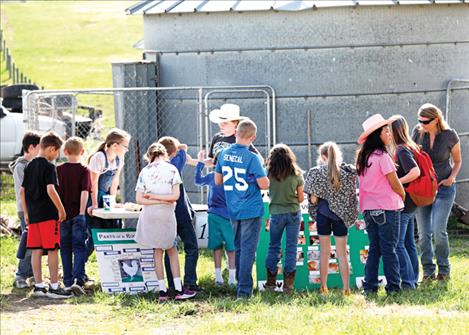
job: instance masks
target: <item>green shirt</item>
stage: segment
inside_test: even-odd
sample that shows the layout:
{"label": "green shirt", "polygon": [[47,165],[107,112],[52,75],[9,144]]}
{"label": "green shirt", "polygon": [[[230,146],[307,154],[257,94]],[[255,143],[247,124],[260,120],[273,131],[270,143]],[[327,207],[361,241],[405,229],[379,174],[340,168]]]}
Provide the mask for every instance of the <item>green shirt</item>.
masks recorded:
{"label": "green shirt", "polygon": [[296,212],[300,210],[299,203],[297,197],[297,187],[304,185],[304,180],[302,175],[298,176],[292,175],[281,181],[279,181],[274,178],[270,178],[270,185],[269,189],[270,197],[270,203],[269,208],[270,214],[283,214],[287,213]]}

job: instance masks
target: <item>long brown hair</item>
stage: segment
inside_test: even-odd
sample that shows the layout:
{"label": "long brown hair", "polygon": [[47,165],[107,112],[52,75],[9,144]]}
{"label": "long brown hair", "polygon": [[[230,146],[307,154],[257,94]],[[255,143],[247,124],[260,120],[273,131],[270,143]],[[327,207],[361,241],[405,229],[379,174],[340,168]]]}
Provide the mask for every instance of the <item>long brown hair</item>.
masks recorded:
{"label": "long brown hair", "polygon": [[394,141],[396,145],[403,145],[411,148],[418,151],[418,146],[411,138],[409,134],[409,127],[407,122],[402,115],[394,115],[390,118],[394,120],[391,125],[392,132]]}
{"label": "long brown hair", "polygon": [[[448,124],[444,119],[442,111],[436,106],[430,103],[424,103],[418,110],[418,116],[423,117],[430,119],[438,119],[437,126],[439,132],[446,130],[450,128]],[[420,134],[422,137],[424,132],[423,129],[419,124],[418,129]]]}
{"label": "long brown hair", "polygon": [[113,128],[108,132],[106,136],[105,141],[102,142],[97,149],[93,154],[89,156],[88,160],[88,164],[90,161],[92,156],[98,152],[104,152],[105,149],[109,147],[115,143],[119,144],[123,142],[123,141],[127,139],[130,140],[131,137],[130,134],[123,130],[118,128]]}
{"label": "long brown hair", "polygon": [[297,160],[295,155],[291,149],[285,144],[277,144],[270,150],[269,155],[267,162],[268,177],[281,181],[292,175],[300,176],[303,172],[297,164]]}
{"label": "long brown hair", "polygon": [[333,187],[337,190],[339,190],[341,186],[340,175],[340,166],[342,163],[342,153],[340,149],[336,143],[331,141],[329,141],[322,144],[318,149],[319,156],[317,160],[317,164],[323,164],[322,161],[321,156],[327,157],[328,177],[329,181]]}

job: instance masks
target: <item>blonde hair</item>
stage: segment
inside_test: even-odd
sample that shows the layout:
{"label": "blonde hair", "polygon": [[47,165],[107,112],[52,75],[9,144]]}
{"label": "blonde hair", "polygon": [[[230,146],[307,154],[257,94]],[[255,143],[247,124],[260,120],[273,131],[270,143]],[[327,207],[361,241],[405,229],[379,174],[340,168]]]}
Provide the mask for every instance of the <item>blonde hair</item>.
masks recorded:
{"label": "blonde hair", "polygon": [[107,134],[104,142],[101,143],[98,148],[88,159],[88,164],[90,161],[92,156],[98,152],[104,152],[105,149],[116,143],[120,144],[126,140],[130,140],[131,136],[130,134],[123,130],[118,128],[112,128]]}
{"label": "blonde hair", "polygon": [[237,132],[240,138],[244,139],[248,139],[256,135],[257,130],[257,126],[256,125],[252,120],[248,119],[247,120],[243,120],[238,124],[237,128]]}
{"label": "blonde hair", "polygon": [[323,164],[321,156],[327,157],[328,177],[329,181],[333,187],[337,190],[341,188],[340,173],[340,166],[342,163],[342,153],[340,149],[336,143],[331,141],[329,141],[322,144],[318,149],[319,156],[317,160],[318,166]]}
{"label": "blonde hair", "polygon": [[164,136],[159,139],[158,142],[164,146],[166,150],[168,155],[170,156],[177,151],[180,144],[179,140],[173,137],[169,136]]}
{"label": "blonde hair", "polygon": [[84,147],[83,140],[79,137],[74,136],[67,139],[64,146],[64,150],[65,150],[71,155],[80,155],[80,154]]}
{"label": "blonde hair", "polygon": [[[418,116],[423,117],[430,119],[436,119],[438,120],[437,125],[438,131],[442,132],[440,131],[446,130],[450,128],[448,124],[444,119],[443,114],[440,109],[436,106],[430,103],[424,103],[418,110]],[[419,125],[418,129],[421,136],[422,134],[423,136],[423,128]]]}
{"label": "blonde hair", "polygon": [[409,147],[415,150],[419,149],[418,145],[412,140],[409,134],[409,128],[408,124],[405,119],[402,115],[394,115],[390,118],[394,119],[391,125],[392,132],[394,141],[396,145],[404,145]]}
{"label": "blonde hair", "polygon": [[148,148],[144,158],[147,162],[151,163],[157,158],[161,156],[167,157],[168,156],[167,151],[164,145],[158,142],[153,142]]}

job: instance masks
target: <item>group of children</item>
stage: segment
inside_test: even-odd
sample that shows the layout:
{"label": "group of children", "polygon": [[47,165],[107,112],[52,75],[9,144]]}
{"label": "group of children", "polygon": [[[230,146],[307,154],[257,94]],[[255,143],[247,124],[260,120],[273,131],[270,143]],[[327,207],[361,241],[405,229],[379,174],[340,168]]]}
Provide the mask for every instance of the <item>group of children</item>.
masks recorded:
{"label": "group of children", "polygon": [[[364,131],[357,141],[362,145],[358,151],[356,167],[343,163],[340,149],[334,142],[325,142],[319,149],[318,165],[307,172],[306,182],[292,150],[285,144],[276,145],[270,150],[266,163],[254,146],[257,129],[253,121],[241,115],[238,105],[226,104],[210,113],[210,120],[219,125],[220,131],[212,140],[207,158],[202,150],[195,160],[187,154],[187,146],[172,137],[163,137],[148,147],[145,157],[148,163],[139,174],[136,189],[136,202],[143,206],[137,225],[135,240],[142,245],[154,249],[155,270],[159,285],[159,301],[166,301],[170,297],[164,276],[163,257],[165,252],[168,282],[176,300],[192,299],[201,288],[197,284],[196,268],[198,257],[197,239],[192,221],[193,212],[180,177],[185,164],[196,166],[195,185],[209,187],[208,202],[209,248],[214,251],[215,283],[223,286],[221,262],[224,247],[228,257],[229,285],[236,285],[237,298],[251,297],[253,286],[252,270],[255,259],[264,210],[261,190],[270,190],[270,243],[265,265],[267,274],[266,289],[275,289],[282,235],[286,235],[284,271],[284,292],[293,291],[296,268],[296,248],[301,218],[300,205],[307,193],[310,214],[317,225],[321,248],[321,294],[327,294],[327,267],[330,250],[330,234],[334,234],[344,294],[349,295],[349,268],[346,252],[348,228],[354,224],[358,216],[358,202],[356,192],[357,176],[359,180],[360,209],[363,213],[370,242],[364,286],[366,292],[376,292],[378,285],[378,265],[382,256],[388,292],[400,291],[401,285],[415,288],[418,275],[418,258],[415,266],[415,245],[406,242],[406,259],[398,251],[400,212],[415,208],[407,198],[403,186],[419,176],[417,165],[404,150],[409,143],[407,122],[400,116],[385,120],[378,113],[363,123]],[[112,129],[99,149],[90,157],[88,167],[80,163],[84,151],[82,139],[72,137],[65,142],[64,153],[68,163],[56,167],[50,162],[57,158],[63,143],[59,136],[51,132],[40,137],[34,133],[26,133],[23,142],[24,155],[12,165],[18,196],[18,214],[24,227],[28,229],[27,248],[32,250],[31,261],[35,282],[33,295],[63,298],[84,293],[83,286],[86,281],[85,264],[93,249],[90,229],[119,227],[119,222],[93,218],[93,209],[102,207],[102,196],[116,194],[125,154],[129,148],[130,135],[120,129]],[[26,258],[20,262],[15,283],[16,287],[26,287],[25,279],[31,274]],[[47,290],[42,280],[41,263],[42,251],[47,249],[51,284]],[[182,239],[185,252],[184,286],[181,280],[177,247],[177,235]],[[59,245],[62,259],[64,288],[58,285],[58,251]],[[387,148],[394,142],[400,144],[395,157],[398,169]],[[214,171],[203,175],[203,167],[214,167]],[[412,265],[403,264],[411,253]],[[410,265],[414,270],[412,276],[406,274]],[[393,138],[390,127],[395,120],[395,129]]]}

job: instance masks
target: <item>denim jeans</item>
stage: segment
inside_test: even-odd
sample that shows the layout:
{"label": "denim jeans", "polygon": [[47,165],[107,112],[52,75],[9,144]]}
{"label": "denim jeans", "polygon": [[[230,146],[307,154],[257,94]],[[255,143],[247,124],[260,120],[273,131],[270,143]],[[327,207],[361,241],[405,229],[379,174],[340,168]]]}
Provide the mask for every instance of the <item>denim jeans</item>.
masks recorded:
{"label": "denim jeans", "polygon": [[[76,278],[80,282],[84,281],[85,271],[85,264],[87,257],[87,250],[85,245],[85,241],[87,237],[87,227],[85,217],[84,215],[79,215],[69,220],[65,221],[60,224],[60,251],[63,269],[63,282],[66,287],[70,287]],[[72,260],[72,254],[73,256],[73,263]]]}
{"label": "denim jeans", "polygon": [[[18,267],[16,274],[17,277],[21,277],[25,279],[33,276],[33,273],[31,263],[31,251],[29,248],[26,252],[26,253],[24,258],[19,260]],[[24,217],[24,213],[22,212],[18,212],[18,217],[20,220],[21,228],[23,232],[26,228]]]}
{"label": "denim jeans", "polygon": [[277,273],[277,265],[280,259],[281,241],[284,230],[286,237],[285,256],[284,273],[291,273],[296,270],[296,251],[301,218],[301,211],[296,212],[281,214],[271,214],[270,219],[270,240],[268,253],[265,264],[269,272],[273,273]]}
{"label": "denim jeans", "polygon": [[262,217],[242,220],[232,220],[233,228],[235,239],[235,255],[236,277],[238,282],[237,291],[237,298],[250,297],[252,294],[253,284],[252,271],[256,253],[262,221]]}
{"label": "denim jeans", "polygon": [[[197,285],[197,276],[196,269],[199,255],[197,238],[194,227],[191,221],[184,220],[186,221],[177,221],[177,234],[180,238],[183,243],[185,255],[184,274],[184,285]],[[169,256],[165,252],[165,266],[167,277],[169,287],[173,287],[173,276],[170,267]]]}
{"label": "denim jeans", "polygon": [[[436,267],[433,261],[435,255],[438,268],[438,273],[445,275],[450,275],[449,251],[450,253],[447,230],[447,223],[456,194],[456,185],[451,186],[440,186],[435,200],[433,204],[428,206],[418,208],[416,213],[419,235],[419,243],[421,254],[421,261],[423,269],[423,276],[429,276],[434,275],[436,271]],[[436,242],[432,246],[432,236]]]}
{"label": "denim jeans", "polygon": [[399,236],[399,232],[400,212],[388,210],[365,210],[363,214],[366,225],[366,229],[369,240],[369,247],[368,256],[365,267],[365,281],[363,285],[366,292],[376,292],[378,289],[378,275],[380,258],[382,257],[384,273],[387,281],[386,288],[387,293],[400,291],[400,287],[401,281],[399,269],[399,260],[396,252],[396,248]]}
{"label": "denim jeans", "polygon": [[400,216],[399,238],[396,249],[399,260],[400,268],[400,274],[402,282],[402,287],[415,289],[417,285],[419,269],[418,256],[414,238],[414,213],[406,213],[402,212]]}

